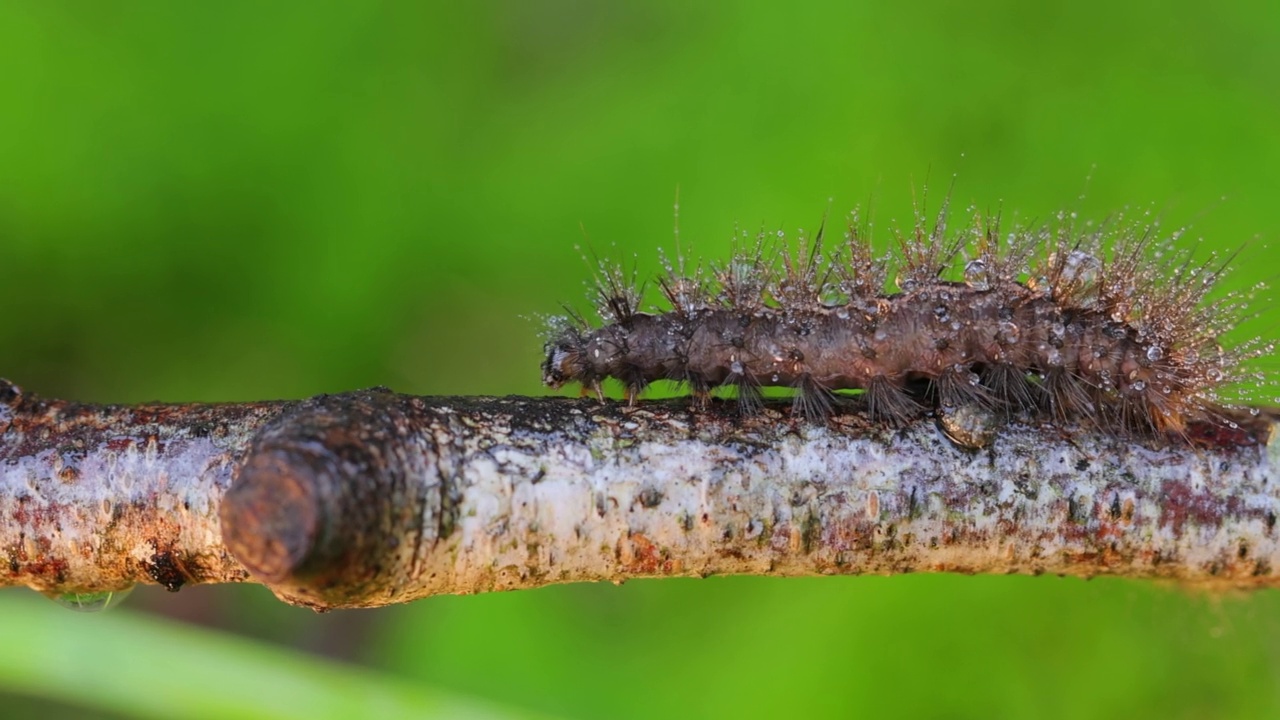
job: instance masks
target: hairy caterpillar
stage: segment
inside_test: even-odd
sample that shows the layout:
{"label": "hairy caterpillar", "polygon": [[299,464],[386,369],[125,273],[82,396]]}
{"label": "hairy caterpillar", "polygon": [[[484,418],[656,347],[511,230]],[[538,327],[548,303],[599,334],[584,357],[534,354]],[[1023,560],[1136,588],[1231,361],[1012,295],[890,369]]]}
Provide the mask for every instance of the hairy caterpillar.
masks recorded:
{"label": "hairy caterpillar", "polygon": [[632,404],[649,383],[667,379],[687,386],[695,408],[706,408],[714,388],[734,388],[743,413],[759,410],[762,386],[793,388],[795,414],[821,422],[845,396],[838,391],[859,390],[872,419],[897,426],[929,412],[979,411],[979,416],[1090,423],[1111,431],[1188,439],[1190,424],[1232,425],[1236,413],[1220,398],[1223,387],[1265,379],[1245,363],[1273,349],[1260,338],[1231,349],[1217,339],[1242,314],[1244,296],[1210,297],[1227,264],[1213,255],[1200,259],[1172,245],[1184,231],[1161,235],[1159,225],[1117,218],[1094,227],[1061,214],[1055,223],[1001,230],[1001,215],[974,214],[973,223],[949,233],[949,197],[931,225],[919,209],[912,229],[895,233],[896,252],[876,254],[866,225],[853,214],[843,244],[828,251],[821,229],[811,241],[764,233],[738,247],[728,263],[686,271],[683,257],[667,262],[658,283],[668,308],[641,311],[643,287],[623,268],[600,262],[594,288],[603,326],[593,327],[576,313],[554,320],[542,368],[544,382],[553,388],[574,381],[601,397],[604,379],[620,380]]}

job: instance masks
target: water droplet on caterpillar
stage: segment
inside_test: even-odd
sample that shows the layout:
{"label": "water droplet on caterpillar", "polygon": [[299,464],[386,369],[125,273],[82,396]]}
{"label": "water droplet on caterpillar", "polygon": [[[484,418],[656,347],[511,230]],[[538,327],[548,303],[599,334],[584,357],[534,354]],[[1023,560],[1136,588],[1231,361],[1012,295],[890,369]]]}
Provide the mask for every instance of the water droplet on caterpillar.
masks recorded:
{"label": "water droplet on caterpillar", "polygon": [[1164,350],[1158,346],[1150,346],[1146,352],[1146,357],[1149,361],[1154,362],[1160,361],[1164,356]]}
{"label": "water droplet on caterpillar", "polygon": [[[839,284],[833,283],[828,283],[820,290],[818,299],[821,306],[828,308],[837,308],[847,305],[850,301],[850,296]],[[843,317],[848,317],[846,313]]]}
{"label": "water droplet on caterpillar", "polygon": [[1072,250],[1062,263],[1061,280],[1064,284],[1087,285],[1095,282],[1102,267],[1101,261],[1092,254],[1079,250]]}
{"label": "water droplet on caterpillar", "polygon": [[78,612],[99,612],[119,605],[131,593],[131,586],[122,590],[78,593],[74,592],[66,593],[49,592],[44,594],[58,604]]}
{"label": "water droplet on caterpillar", "polygon": [[967,262],[964,268],[964,280],[967,285],[975,290],[984,291],[990,289],[990,285],[985,261],[981,259],[977,259]]}
{"label": "water droplet on caterpillar", "polygon": [[1004,321],[999,324],[996,335],[997,342],[1007,345],[1012,345],[1017,343],[1020,338],[1020,328],[1015,323]]}

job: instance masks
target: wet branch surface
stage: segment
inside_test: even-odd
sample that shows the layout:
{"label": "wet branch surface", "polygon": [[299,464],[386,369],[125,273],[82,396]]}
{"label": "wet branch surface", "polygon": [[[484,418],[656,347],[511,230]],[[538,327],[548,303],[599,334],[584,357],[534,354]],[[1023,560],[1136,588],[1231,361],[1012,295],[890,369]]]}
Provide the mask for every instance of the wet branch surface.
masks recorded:
{"label": "wet branch surface", "polygon": [[150,582],[175,590],[192,583],[260,582],[284,601],[317,609],[382,606],[436,594],[518,589],[554,583],[718,574],[793,575],[928,572],[1108,575],[1174,580],[1209,588],[1242,589],[1279,585],[1280,451],[1271,414],[1248,418],[1211,448],[1129,440],[1079,430],[1009,425],[983,450],[960,448],[927,419],[896,431],[869,424],[860,413],[836,415],[824,426],[795,420],[781,407],[746,420],[718,404],[695,413],[686,401],[652,401],[630,408],[618,403],[558,398],[413,397],[376,389],[287,402],[105,406],[40,399],[0,380],[0,585],[25,585],[47,593],[107,591]]}

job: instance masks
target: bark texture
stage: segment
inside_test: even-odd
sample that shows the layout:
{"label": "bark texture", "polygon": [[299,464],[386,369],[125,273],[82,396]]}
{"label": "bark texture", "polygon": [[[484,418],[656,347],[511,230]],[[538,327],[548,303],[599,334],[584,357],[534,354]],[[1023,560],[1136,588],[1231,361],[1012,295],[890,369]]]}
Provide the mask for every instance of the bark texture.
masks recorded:
{"label": "bark texture", "polygon": [[318,609],[381,606],[431,595],[525,588],[551,583],[712,574],[799,575],[918,572],[1103,574],[1170,579],[1213,588],[1254,588],[1279,585],[1280,446],[1271,414],[1245,415],[1236,427],[1197,431],[1204,447],[1120,438],[1074,429],[1009,425],[983,450],[960,448],[929,420],[894,431],[867,422],[863,413],[836,415],[823,425],[797,420],[778,407],[746,420],[720,405],[694,413],[686,400],[625,405],[558,398],[411,397],[376,389],[290,402],[208,405],[99,406],[41,400],[0,381],[0,583],[59,593],[115,590],[137,583],[262,582],[285,601]]}

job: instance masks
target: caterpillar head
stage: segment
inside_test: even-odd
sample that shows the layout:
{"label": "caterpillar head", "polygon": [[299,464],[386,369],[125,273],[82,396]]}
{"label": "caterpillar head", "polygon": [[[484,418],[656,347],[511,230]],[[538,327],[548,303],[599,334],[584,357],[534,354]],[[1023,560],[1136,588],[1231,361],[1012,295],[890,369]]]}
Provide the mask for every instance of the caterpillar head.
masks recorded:
{"label": "caterpillar head", "polygon": [[583,380],[586,374],[582,338],[576,331],[569,330],[550,340],[544,347],[546,355],[542,365],[543,383],[552,388],[558,388],[569,382]]}

